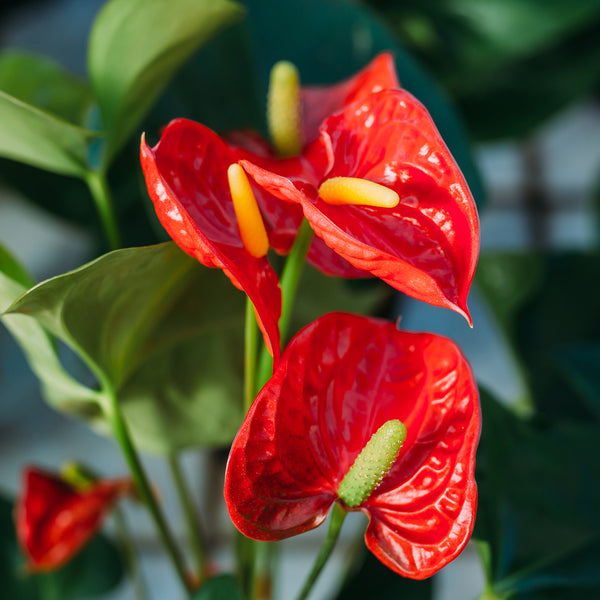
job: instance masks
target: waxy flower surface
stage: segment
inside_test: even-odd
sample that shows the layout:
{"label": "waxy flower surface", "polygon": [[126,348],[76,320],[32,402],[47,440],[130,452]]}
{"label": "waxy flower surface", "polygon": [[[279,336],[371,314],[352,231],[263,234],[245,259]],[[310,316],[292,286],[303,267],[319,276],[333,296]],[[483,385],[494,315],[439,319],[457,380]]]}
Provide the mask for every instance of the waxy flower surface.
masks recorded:
{"label": "waxy flower surface", "polygon": [[[276,161],[274,152],[255,133],[239,132],[228,135],[229,144],[208,128],[185,119],[177,119],[166,127],[158,144],[153,149],[142,139],[141,160],[149,192],[162,225],[181,248],[207,266],[222,268],[235,285],[246,292],[254,304],[265,340],[272,354],[279,352],[279,334],[277,325],[281,309],[281,301],[278,281],[265,256],[253,256],[242,243],[238,218],[233,207],[227,173],[229,166],[244,158],[262,166],[264,161]],[[318,138],[318,126],[333,111],[341,109],[345,104],[385,88],[398,85],[391,55],[382,54],[349,80],[329,87],[311,87],[301,90],[302,129],[300,134],[304,143]],[[271,247],[283,255],[289,252],[303,217],[301,206],[285,202],[255,187],[254,191]],[[291,161],[281,163],[280,174],[297,179],[317,179],[328,159],[322,145],[313,145]],[[309,253],[309,261],[328,272],[354,277],[368,275],[354,267],[316,238]]]}
{"label": "waxy flower surface", "polygon": [[[256,398],[232,446],[226,472],[225,496],[230,516],[241,533],[258,540],[278,540],[312,529],[324,521],[333,503],[338,502],[345,510],[361,510],[370,518],[364,538],[369,549],[386,565],[404,576],[425,579],[458,555],[470,537],[475,517],[477,492],[474,477],[474,462],[480,427],[478,392],[470,367],[453,341],[433,334],[401,332],[392,322],[341,313],[327,314],[305,328],[290,342],[275,373]],[[399,422],[405,426],[405,440],[382,480],[358,504],[347,505],[340,497],[340,484],[376,431],[386,424]]]}
{"label": "waxy flower surface", "polygon": [[[405,90],[384,90],[352,103],[330,117],[322,124],[320,138],[313,144],[322,146],[322,151],[310,150],[316,155],[326,154],[327,160],[318,164],[323,170],[315,176],[299,177],[285,176],[285,170],[293,170],[283,161],[259,165],[246,160],[240,162],[258,184],[271,194],[284,200],[299,203],[316,234],[340,256],[356,268],[381,278],[395,288],[423,301],[455,310],[468,319],[467,296],[476,266],[479,248],[479,225],[476,207],[465,180],[425,108]],[[387,204],[389,191],[397,193],[397,204]],[[355,186],[372,185],[374,191],[356,191]]]}
{"label": "waxy flower surface", "polygon": [[30,467],[24,471],[24,487],[16,505],[15,514],[17,537],[27,557],[27,570],[40,572],[58,569],[73,557],[99,530],[105,518],[120,498],[133,494],[133,484],[129,479],[103,480],[91,484],[82,490],[77,490],[59,476],[38,468]]}
{"label": "waxy flower surface", "polygon": [[219,136],[206,127],[188,120],[178,119],[170,123],[163,133],[160,141],[153,149],[142,139],[141,161],[148,189],[160,221],[174,241],[186,252],[207,266],[221,268],[236,286],[246,293],[255,306],[257,318],[270,352],[277,358],[280,347],[278,323],[281,312],[281,292],[278,279],[265,254],[256,257],[243,244],[228,178],[228,169],[239,158]]}

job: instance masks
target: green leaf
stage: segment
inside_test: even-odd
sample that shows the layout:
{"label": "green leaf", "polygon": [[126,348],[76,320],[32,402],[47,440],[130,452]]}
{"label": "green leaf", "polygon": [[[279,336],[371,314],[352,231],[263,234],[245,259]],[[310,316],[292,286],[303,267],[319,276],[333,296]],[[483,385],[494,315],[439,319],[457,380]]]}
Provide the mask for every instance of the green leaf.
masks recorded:
{"label": "green leaf", "polygon": [[538,408],[545,414],[563,419],[568,416],[586,422],[595,417],[588,404],[580,401],[581,395],[575,391],[565,378],[559,364],[562,359],[562,353],[565,348],[575,345],[600,343],[600,312],[597,307],[600,294],[600,258],[597,252],[570,252],[550,254],[543,257],[540,281],[535,290],[515,315],[515,326],[517,351],[529,373],[530,383]]}
{"label": "green leaf", "polygon": [[421,581],[409,579],[400,576],[384,565],[371,553],[365,551],[361,558],[359,567],[350,574],[336,597],[337,600],[363,600],[367,598],[375,598],[379,600],[395,600],[402,598],[413,600],[431,600],[433,596],[433,587],[431,578]]}
{"label": "green leaf", "polygon": [[228,0],[120,0],[113,0],[104,6],[94,23],[90,38],[88,59],[89,71],[95,96],[99,105],[108,139],[108,161],[112,157],[139,124],[182,63],[188,58],[217,31],[241,16],[241,9],[237,4]]}
{"label": "green leaf", "polygon": [[243,596],[236,577],[231,574],[223,574],[211,578],[202,583],[202,587],[192,595],[189,600],[243,600]]}
{"label": "green leaf", "polygon": [[291,332],[293,334],[320,316],[329,312],[338,311],[360,314],[372,315],[383,309],[392,298],[394,290],[377,279],[347,280],[325,275],[310,265],[306,264],[301,277],[296,300],[294,304]]}
{"label": "green leaf", "polygon": [[594,92],[599,82],[600,60],[600,49],[597,43],[597,33],[600,26],[600,18],[596,17],[594,21],[572,36],[533,56],[525,56],[519,60],[490,71],[490,81],[482,81],[478,87],[462,95],[457,101],[463,114],[468,115],[470,132],[479,140],[494,140],[528,136],[551,117],[577,99]]}
{"label": "green leaf", "polygon": [[576,344],[568,345],[557,350],[557,363],[574,390],[578,393],[581,399],[600,422],[600,343],[590,343],[588,344]]}
{"label": "green leaf", "polygon": [[[7,249],[0,245],[0,272],[5,277],[26,288],[32,287],[34,285],[34,281],[26,270],[10,253]],[[0,310],[4,310],[3,306],[5,302],[11,303],[11,301],[4,298],[0,302]]]}
{"label": "green leaf", "polygon": [[68,122],[78,125],[84,125],[93,102],[91,91],[88,85],[66,71],[55,62],[44,56],[13,50],[3,52],[0,56],[0,90],[26,103],[46,111]]}
{"label": "green leaf", "polygon": [[545,589],[537,591],[520,593],[513,597],[516,600],[572,600],[577,597],[590,598],[596,598],[600,596],[600,586],[592,586],[578,589],[574,589],[569,587],[549,589]]}
{"label": "green leaf", "polygon": [[26,163],[33,166],[63,175],[84,176],[87,166],[87,144],[96,134],[71,124],[66,121],[22,101],[0,90],[0,156]]}
{"label": "green leaf", "polygon": [[68,564],[56,571],[45,574],[27,575],[24,570],[24,558],[17,544],[12,516],[13,504],[0,496],[0,579],[2,583],[2,597],[12,600],[79,600],[109,593],[123,580],[124,572],[120,556],[115,545],[103,535],[98,535],[76,556]]}
{"label": "green leaf", "polygon": [[543,265],[539,256],[533,253],[513,252],[484,252],[480,256],[475,277],[475,282],[500,325],[505,331],[510,340],[514,342],[515,328],[515,319],[517,312],[530,297],[541,283],[543,269]]}
{"label": "green leaf", "polygon": [[536,0],[452,0],[442,3],[437,0],[407,0],[400,6],[392,0],[371,0],[392,25],[397,33],[428,66],[456,102],[467,120],[470,131],[479,139],[498,139],[529,134],[546,119],[569,102],[586,93],[592,92],[597,84],[600,55],[596,42],[600,15],[600,2],[584,0],[553,0],[541,3]]}
{"label": "green leaf", "polygon": [[188,118],[199,122],[217,131],[229,131],[237,129],[251,128],[258,130],[265,127],[264,119],[266,99],[258,84],[257,62],[254,55],[253,42],[246,21],[242,21],[220,32],[186,63],[168,87],[164,95],[151,115],[148,131],[158,131],[163,127],[165,120],[175,116]]}
{"label": "green leaf", "polygon": [[559,550],[549,559],[544,560],[499,582],[494,588],[498,591],[516,591],[520,593],[559,587],[567,588],[572,591],[579,587],[600,586],[600,571],[597,564],[600,559],[600,539],[597,534],[590,540],[577,544],[573,547],[564,548],[562,544]]}
{"label": "green leaf", "polygon": [[[43,394],[47,402],[54,407],[80,415],[86,415],[95,412],[95,404],[98,398],[98,393],[84,386],[71,377],[63,368],[53,339],[43,327],[33,317],[17,314],[2,314],[1,320],[22,349],[31,368],[41,382]],[[25,292],[32,282],[23,268],[5,249],[0,246],[0,314]]]}
{"label": "green leaf", "polygon": [[600,500],[600,464],[597,459],[597,442],[600,430],[596,423],[552,422],[519,419],[482,389],[482,436],[478,452],[476,477],[479,490],[479,501],[475,537],[488,543],[491,554],[491,576],[499,591],[516,590],[521,585],[530,587],[550,581],[550,572],[556,572],[555,583],[573,585],[589,580],[586,562],[580,573],[568,567],[586,544],[593,543],[594,553],[598,548],[597,542],[589,537],[600,530],[600,515],[597,510]]}
{"label": "green leaf", "polygon": [[[83,267],[40,284],[21,297],[10,310],[31,316],[65,343],[85,361],[104,386],[109,385],[115,390],[134,438],[148,451],[169,452],[188,446],[221,446],[230,443],[242,419],[241,371],[243,342],[244,298],[218,269],[206,269],[171,243],[154,246],[121,250],[109,253]],[[96,424],[101,415],[97,411],[93,416]]]}

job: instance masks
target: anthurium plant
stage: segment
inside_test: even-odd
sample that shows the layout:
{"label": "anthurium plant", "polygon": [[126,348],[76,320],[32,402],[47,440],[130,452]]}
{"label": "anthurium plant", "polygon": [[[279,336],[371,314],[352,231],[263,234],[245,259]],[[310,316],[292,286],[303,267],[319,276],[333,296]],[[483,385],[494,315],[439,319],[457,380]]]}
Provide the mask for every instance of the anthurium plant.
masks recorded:
{"label": "anthurium plant", "polygon": [[[334,586],[332,598],[397,597],[433,599],[431,578],[460,555],[473,536],[485,582],[480,599],[559,597],[574,585],[596,590],[600,581],[588,558],[598,554],[598,511],[587,511],[600,494],[577,477],[600,480],[591,423],[538,423],[534,397],[511,410],[480,390],[468,361],[455,341],[430,331],[407,331],[402,322],[400,297],[461,315],[464,327],[476,327],[467,304],[479,257],[482,189],[457,117],[425,74],[370,11],[356,3],[207,0],[109,0],[96,17],[88,41],[88,81],[80,81],[44,57],[13,51],[0,56],[0,154],[7,181],[23,167],[66,192],[76,179],[98,236],[98,255],[80,267],[36,284],[9,250],[0,245],[0,305],[3,323],[22,349],[49,405],[83,421],[118,444],[130,473],[97,473],[77,455],[69,465],[24,465],[19,497],[3,500],[1,570],[11,598],[84,598],[109,592],[128,573],[136,600],[154,598],[140,571],[135,536],[120,505],[124,501],[149,514],[178,588],[171,596],[188,600],[309,598],[335,546],[348,512],[364,512],[367,524],[356,538],[359,549]],[[183,451],[227,454],[222,497],[232,534],[223,564],[201,524],[217,517],[196,507],[178,459]],[[481,289],[514,345],[519,344],[510,284],[526,299],[537,280],[526,270],[540,265],[491,257],[482,261]],[[327,521],[311,567],[298,582],[277,583],[277,541],[313,530]],[[144,468],[143,452],[163,456],[173,472],[189,539],[185,545],[175,533],[160,492]],[[565,373],[589,395],[590,383],[575,348],[566,348]],[[564,466],[574,477],[566,501],[548,501],[545,493]],[[297,37],[335,13],[336,25],[319,41]],[[62,346],[78,356],[85,373],[76,375],[63,365]],[[538,457],[539,482],[521,471],[522,456]],[[357,27],[374,42],[365,46],[347,32]],[[561,521],[561,547],[548,543]],[[62,213],[60,190],[47,208]],[[111,537],[98,533],[109,520]]]}

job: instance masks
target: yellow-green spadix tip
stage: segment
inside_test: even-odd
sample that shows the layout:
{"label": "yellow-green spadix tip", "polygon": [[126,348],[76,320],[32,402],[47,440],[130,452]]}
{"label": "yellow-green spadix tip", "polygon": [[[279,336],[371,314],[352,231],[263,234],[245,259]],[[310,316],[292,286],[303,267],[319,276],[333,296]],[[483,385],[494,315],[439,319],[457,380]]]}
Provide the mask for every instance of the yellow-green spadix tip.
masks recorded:
{"label": "yellow-green spadix tip", "polygon": [[347,507],[354,508],[360,505],[368,498],[381,482],[395,461],[406,438],[407,431],[405,425],[400,421],[396,419],[386,422],[375,432],[355,460],[339,486],[338,495]]}

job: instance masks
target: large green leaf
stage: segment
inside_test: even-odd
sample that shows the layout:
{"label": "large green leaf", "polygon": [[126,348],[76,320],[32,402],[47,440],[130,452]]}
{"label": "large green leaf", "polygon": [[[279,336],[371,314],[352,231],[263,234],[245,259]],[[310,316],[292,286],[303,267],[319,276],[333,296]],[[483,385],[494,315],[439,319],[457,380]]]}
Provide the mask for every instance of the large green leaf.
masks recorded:
{"label": "large green leaf", "polygon": [[536,0],[493,0],[482,2],[475,0],[407,0],[400,5],[392,0],[370,0],[387,18],[397,33],[428,66],[456,101],[472,132],[480,139],[494,139],[526,135],[569,101],[593,90],[599,81],[600,53],[595,42],[600,21],[600,2],[596,0],[552,0],[541,3]]}
{"label": "large green leaf", "polygon": [[539,409],[548,415],[555,415],[561,419],[570,416],[586,421],[593,415],[588,405],[580,400],[580,396],[565,378],[559,365],[565,348],[575,345],[600,343],[600,312],[597,307],[600,294],[600,257],[597,252],[567,252],[544,256],[539,283],[515,316],[515,328],[517,344],[517,351],[529,373],[531,387]]}
{"label": "large green leaf", "polygon": [[87,142],[94,137],[94,133],[73,125],[62,119],[22,101],[0,90],[0,156],[23,162],[59,174],[77,176],[84,176],[87,166]]}
{"label": "large green leaf", "polygon": [[197,592],[192,595],[189,600],[243,600],[243,595],[238,583],[237,579],[234,575],[226,574],[220,574],[205,581]]}
{"label": "large green leaf", "polygon": [[265,107],[266,99],[263,95],[264,90],[259,86],[257,61],[255,57],[251,32],[245,19],[220,32],[185,64],[169,86],[149,118],[149,132],[157,132],[164,126],[165,120],[176,117],[184,117],[200,122],[216,131],[225,132],[242,128],[265,129]]}
{"label": "large green leaf", "polygon": [[241,16],[241,10],[237,4],[228,0],[111,0],[104,7],[96,19],[90,36],[88,62],[94,93],[100,108],[109,144],[107,160],[117,151],[141,121],[182,63],[219,29]]}
{"label": "large green leaf", "polygon": [[543,263],[540,257],[534,253],[514,252],[485,252],[480,255],[475,278],[475,283],[483,294],[491,310],[510,340],[514,342],[515,330],[515,320],[517,312],[535,291],[541,283],[543,268]]}
{"label": "large green leaf", "polygon": [[477,284],[504,330],[530,386],[538,408],[548,414],[576,417],[586,420],[594,413],[594,409],[565,376],[565,370],[562,365],[565,349],[585,343],[587,345],[600,343],[600,313],[597,306],[597,299],[600,292],[600,261],[596,252],[582,253],[569,252],[544,255],[527,253],[482,254],[476,277]]}
{"label": "large green leaf", "polygon": [[[40,381],[45,399],[54,407],[81,415],[91,414],[96,411],[95,404],[98,398],[98,393],[84,386],[71,377],[62,366],[54,341],[45,329],[33,317],[17,314],[4,314],[0,319],[20,345],[33,371]],[[32,285],[30,278],[22,267],[5,249],[0,246],[0,315],[4,311]]]}
{"label": "large green leaf", "polygon": [[[134,437],[147,451],[168,452],[190,446],[221,446],[231,441],[242,419],[241,392],[243,361],[244,297],[218,269],[206,269],[171,243],[153,246],[112,252],[76,270],[41,283],[24,294],[12,307],[6,318],[24,319],[42,332],[40,325],[64,342],[87,363],[102,385],[109,383],[115,391]],[[296,304],[296,322],[300,327],[328,310],[371,311],[386,294],[382,287],[351,285],[308,269],[304,281],[307,288]],[[100,410],[87,414],[95,424],[102,424]],[[69,405],[60,407],[69,411]]]}
{"label": "large green leaf", "polygon": [[[183,447],[224,445],[232,439],[241,420],[241,370],[243,339],[244,298],[218,269],[206,269],[182,252],[172,242],[155,246],[122,250],[109,253],[81,268],[39,284],[20,298],[11,310],[34,319],[63,341],[87,363],[102,384],[114,388],[135,439],[145,448],[152,451],[169,452]],[[96,423],[101,416],[98,411],[93,416]]]}
{"label": "large green leaf", "polygon": [[91,91],[88,85],[66,71],[56,63],[44,56],[13,50],[0,53],[0,90],[22,101],[52,114],[73,124],[84,125],[93,101]]}
{"label": "large green leaf", "polygon": [[581,399],[600,422],[600,342],[595,343],[568,345],[559,349],[556,354],[557,362],[565,376],[571,384],[574,391],[578,393]]}
{"label": "large green leaf", "polygon": [[[490,575],[495,588],[500,592],[537,589],[542,587],[590,585],[598,582],[590,565],[600,560],[596,535],[600,533],[600,515],[597,510],[600,500],[600,466],[595,449],[600,430],[596,424],[562,422],[553,424],[520,419],[482,390],[482,437],[477,459],[477,480],[480,493],[475,537],[488,543],[491,552]],[[583,551],[589,553],[588,559],[580,564],[580,570],[571,567]]]}
{"label": "large green leaf", "polygon": [[553,588],[565,588],[573,593],[574,588],[593,586],[600,586],[600,569],[598,569],[598,560],[600,556],[600,532],[590,540],[565,549],[562,545],[550,560],[543,560],[521,572],[515,573],[499,583],[494,587],[498,591],[519,591],[518,597],[522,597],[527,593],[539,590],[547,590]]}
{"label": "large green leaf", "polygon": [[[468,116],[468,125],[473,135],[480,140],[493,140],[527,136],[551,117],[575,100],[593,92],[600,82],[600,49],[597,43],[600,20],[598,16],[592,22],[572,36],[555,44],[544,51],[492,70],[492,77],[488,82],[482,81],[478,87],[461,95],[457,101],[462,113]],[[479,78],[472,77],[473,82]]]}
{"label": "large green leaf", "polygon": [[97,536],[75,557],[67,565],[56,571],[47,574],[27,575],[24,569],[24,558],[17,544],[12,516],[13,504],[0,496],[0,581],[2,581],[2,598],[9,600],[80,600],[108,593],[120,583],[124,576],[124,572],[120,556],[115,545],[103,535]]}

